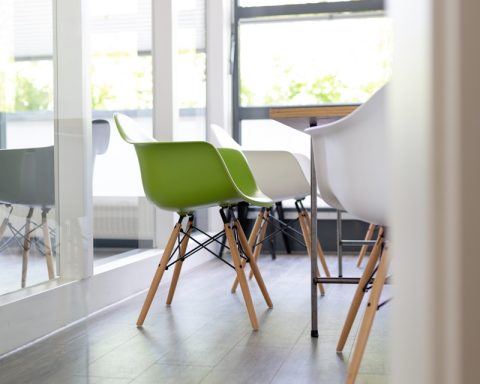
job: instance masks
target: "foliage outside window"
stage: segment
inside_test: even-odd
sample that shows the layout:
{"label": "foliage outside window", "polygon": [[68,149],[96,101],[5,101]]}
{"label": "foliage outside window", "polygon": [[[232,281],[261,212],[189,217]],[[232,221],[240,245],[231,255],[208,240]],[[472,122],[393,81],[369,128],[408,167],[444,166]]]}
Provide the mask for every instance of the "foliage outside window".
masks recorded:
{"label": "foliage outside window", "polygon": [[363,102],[389,79],[390,75],[392,48],[392,41],[390,20],[383,17],[367,17],[361,18],[273,21],[240,24],[240,100],[242,106],[283,105],[301,105],[333,103],[352,103]]}
{"label": "foliage outside window", "polygon": [[95,110],[105,110],[128,109],[133,110],[152,109],[152,60],[150,55],[143,55],[131,54],[127,52],[117,51],[113,52],[97,53],[92,57],[91,72],[91,85],[92,108]]}

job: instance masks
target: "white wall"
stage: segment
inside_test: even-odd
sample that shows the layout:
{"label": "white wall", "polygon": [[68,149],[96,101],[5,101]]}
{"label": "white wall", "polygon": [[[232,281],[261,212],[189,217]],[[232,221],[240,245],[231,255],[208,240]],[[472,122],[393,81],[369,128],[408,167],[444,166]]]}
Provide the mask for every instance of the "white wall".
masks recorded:
{"label": "white wall", "polygon": [[480,53],[478,41],[479,29],[480,3],[476,1],[394,0],[389,3],[395,26],[395,55],[392,87],[390,140],[393,161],[392,178],[393,187],[392,242],[394,253],[395,290],[393,336],[393,383],[415,383],[478,383],[480,379],[480,366],[477,361],[480,350],[480,309],[478,303],[480,259],[478,249],[478,220],[480,216],[480,175],[477,168],[480,163],[480,132],[476,105],[480,88]]}

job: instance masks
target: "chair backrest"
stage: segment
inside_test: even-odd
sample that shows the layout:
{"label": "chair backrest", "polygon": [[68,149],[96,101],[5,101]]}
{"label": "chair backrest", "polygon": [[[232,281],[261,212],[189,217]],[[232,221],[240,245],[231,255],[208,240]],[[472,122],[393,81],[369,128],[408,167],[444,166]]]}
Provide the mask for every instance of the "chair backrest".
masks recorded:
{"label": "chair backrest", "polygon": [[50,207],[54,205],[54,146],[20,149],[0,149],[0,202],[10,204],[18,204],[32,206]]}
{"label": "chair backrest", "polygon": [[[15,204],[24,205],[32,207],[42,207],[49,208],[54,206],[55,201],[54,156],[54,146],[29,148],[13,149],[0,149],[0,202],[8,204]],[[94,120],[92,125],[93,129],[92,138],[93,147],[92,152],[94,162],[96,155],[102,154],[107,150],[110,136],[110,126],[107,120]]]}
{"label": "chair backrest", "polygon": [[243,152],[253,173],[254,177],[260,188],[264,193],[275,201],[280,201],[295,198],[302,198],[310,194],[309,180],[305,178],[304,173],[295,156],[291,153],[287,151],[273,150],[242,150],[242,147],[221,127],[215,124],[211,124],[209,128],[209,141],[218,148],[232,148]]}
{"label": "chair backrest", "polygon": [[108,120],[102,119],[96,119],[92,121],[92,154],[94,158],[98,155],[104,154],[107,150],[109,145],[110,137],[110,124]]}
{"label": "chair backrest", "polygon": [[215,124],[210,124],[208,132],[208,141],[213,144],[217,148],[232,148],[241,151],[242,147],[221,127]]}
{"label": "chair backrest", "polygon": [[242,152],[232,148],[217,148],[217,149],[226,165],[229,172],[237,187],[247,195],[255,195],[259,190],[254,176],[245,156]]}
{"label": "chair backrest", "polygon": [[131,144],[139,143],[156,142],[157,140],[149,133],[145,130],[140,127],[134,120],[124,114],[116,113],[114,117],[115,122],[120,135],[125,141]]}
{"label": "chair backrest", "polygon": [[321,196],[328,204],[338,208],[342,208],[357,218],[375,224],[386,225],[386,207],[388,188],[387,171],[386,104],[385,106],[386,87],[383,87],[353,113],[335,122],[306,130],[313,138],[313,143],[317,181]]}
{"label": "chair backrest", "polygon": [[305,155],[301,153],[293,153],[297,161],[301,168],[308,183],[310,183],[311,173],[311,165],[310,158]]}
{"label": "chair backrest", "polygon": [[291,153],[287,151],[265,150],[248,150],[244,152],[255,178],[264,193],[275,201],[281,201],[289,199],[300,199],[310,195],[310,184],[303,171],[296,157]]}

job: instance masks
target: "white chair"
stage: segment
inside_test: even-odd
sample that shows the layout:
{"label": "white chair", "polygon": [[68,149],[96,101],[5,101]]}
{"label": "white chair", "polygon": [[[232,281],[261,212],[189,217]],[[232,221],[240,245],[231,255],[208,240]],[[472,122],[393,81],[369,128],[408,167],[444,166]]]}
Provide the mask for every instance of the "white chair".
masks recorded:
{"label": "white chair", "polygon": [[[387,162],[387,148],[385,106],[386,87],[383,87],[353,113],[340,120],[326,125],[311,128],[305,131],[312,135],[317,180],[321,196],[329,204],[337,208],[342,209],[361,220],[382,226],[387,226],[387,199],[388,193]],[[356,377],[376,312],[379,306],[380,297],[386,278],[388,267],[388,257],[382,231],[381,231],[359,283],[353,300],[336,351],[342,351],[365,292],[367,285],[375,275],[365,314],[360,327],[348,372],[347,383],[353,383]]]}
{"label": "white chair", "polygon": [[[4,205],[9,209],[9,213],[0,226],[0,240],[8,227],[13,236],[1,244],[0,250],[5,248],[13,239],[22,243],[22,264],[21,287],[26,287],[29,254],[32,234],[36,229],[41,228],[43,233],[43,242],[41,250],[45,255],[49,279],[53,279],[55,275],[54,259],[51,238],[53,232],[48,225],[47,214],[55,206],[54,177],[54,146],[47,147],[12,149],[0,149],[0,172],[2,179],[0,186],[0,204]],[[92,122],[92,165],[97,155],[105,153],[108,147],[110,135],[110,125],[107,120],[97,119]],[[10,216],[15,205],[29,207],[24,226],[17,230],[10,221]],[[41,224],[36,224],[32,219],[34,209],[41,209]]]}
{"label": "white chair", "polygon": [[[318,187],[322,198],[330,205],[336,208],[345,210],[360,219],[370,223],[383,225],[386,221],[386,161],[385,99],[385,87],[378,91],[366,102],[351,114],[335,122],[306,130],[313,138],[313,144]],[[365,205],[366,200],[371,203]]]}
{"label": "white chair", "polygon": [[[311,252],[310,228],[310,217],[302,202],[304,198],[310,195],[310,183],[306,176],[307,171],[302,166],[301,162],[305,163],[305,159],[309,170],[309,162],[308,158],[303,159],[301,155],[293,154],[289,151],[269,150],[243,150],[239,144],[235,142],[225,130],[217,125],[211,124],[209,130],[209,140],[215,147],[227,147],[241,150],[245,154],[253,174],[261,190],[275,202],[279,202],[291,199],[295,200],[295,206],[297,210],[299,223],[308,254]],[[254,255],[258,257],[268,224],[274,218],[267,212],[260,212],[259,216],[263,214],[265,219],[261,228],[253,228],[251,236],[258,238],[254,244],[259,244],[254,249]],[[317,241],[317,252],[326,276],[330,278],[330,273],[319,241]],[[287,233],[290,229],[282,221],[277,228]],[[319,284],[320,292],[324,294],[323,286]],[[236,281],[233,286],[232,291],[236,289]]]}

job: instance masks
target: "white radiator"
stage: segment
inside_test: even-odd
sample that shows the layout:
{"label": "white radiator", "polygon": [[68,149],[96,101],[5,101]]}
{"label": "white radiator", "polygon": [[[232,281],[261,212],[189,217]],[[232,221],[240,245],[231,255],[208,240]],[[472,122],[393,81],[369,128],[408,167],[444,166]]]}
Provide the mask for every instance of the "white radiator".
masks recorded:
{"label": "white radiator", "polygon": [[[116,197],[94,197],[93,202],[93,231],[95,239],[104,239],[151,240],[153,237],[153,209],[151,204],[149,204],[145,197]],[[26,216],[29,208],[21,206],[15,206],[10,219],[15,228],[19,229],[24,225]],[[34,209],[33,221],[37,223],[41,223],[41,209]],[[48,214],[49,225],[54,229],[55,212],[53,208]],[[0,222],[8,214],[8,210],[2,204],[0,207]],[[32,235],[41,237],[43,233],[39,232]],[[7,231],[3,236],[11,236]]]}
{"label": "white radiator", "polygon": [[94,197],[93,205],[94,217],[93,228],[94,238],[101,239],[128,239],[151,240],[153,237],[153,209],[151,204],[149,204],[145,197]]}

